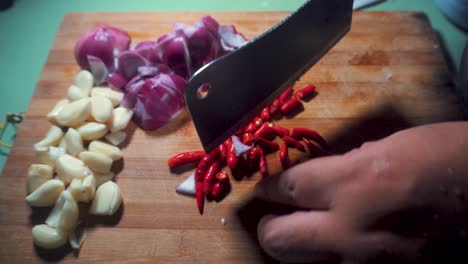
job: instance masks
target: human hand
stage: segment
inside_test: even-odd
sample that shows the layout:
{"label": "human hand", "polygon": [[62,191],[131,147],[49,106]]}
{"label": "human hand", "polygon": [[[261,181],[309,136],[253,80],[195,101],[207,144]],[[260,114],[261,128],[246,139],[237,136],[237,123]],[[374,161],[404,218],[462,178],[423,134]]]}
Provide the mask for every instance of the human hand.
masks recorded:
{"label": "human hand", "polygon": [[419,127],[399,132],[383,140],[365,144],[360,148],[343,155],[312,160],[296,166],[278,176],[267,178],[258,183],[255,194],[258,199],[285,204],[306,209],[286,215],[265,215],[258,224],[258,236],[261,246],[272,256],[281,260],[293,262],[316,262],[333,260],[343,263],[366,263],[390,257],[413,261],[421,257],[421,251],[431,240],[449,228],[463,228],[468,209],[464,194],[468,194],[468,163],[465,158],[468,151],[468,123],[447,123]]}

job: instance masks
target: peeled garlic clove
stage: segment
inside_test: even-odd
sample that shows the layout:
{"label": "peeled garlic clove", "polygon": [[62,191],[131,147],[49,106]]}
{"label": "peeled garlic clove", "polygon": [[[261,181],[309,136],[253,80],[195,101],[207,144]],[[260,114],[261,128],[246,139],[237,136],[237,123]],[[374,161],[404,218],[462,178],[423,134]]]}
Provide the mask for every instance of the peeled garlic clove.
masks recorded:
{"label": "peeled garlic clove", "polygon": [[88,151],[84,151],[79,154],[79,158],[88,166],[90,170],[100,173],[106,173],[110,171],[112,164],[112,159],[105,155],[101,153]]}
{"label": "peeled garlic clove", "polygon": [[51,146],[55,146],[59,143],[62,138],[64,134],[60,127],[55,126],[51,126],[50,128],[43,139],[39,142],[34,145],[35,149],[37,147],[43,146],[46,147]]}
{"label": "peeled garlic clove", "polygon": [[58,143],[58,147],[65,150],[65,152],[67,151],[67,147],[65,139],[65,137],[62,137],[62,138],[59,144]]}
{"label": "peeled garlic clove", "polygon": [[100,186],[97,190],[94,198],[89,210],[89,213],[95,215],[113,215],[117,211],[120,206],[122,201],[120,189],[117,184],[111,181],[108,181]]}
{"label": "peeled garlic clove", "polygon": [[53,175],[53,169],[50,165],[42,164],[33,164],[29,167],[28,171],[26,183],[27,183],[27,192],[30,193],[36,190],[37,189],[48,180],[52,179]]}
{"label": "peeled garlic clove", "polygon": [[49,206],[53,205],[64,189],[64,183],[61,181],[56,179],[52,179],[47,181],[41,185],[35,190],[27,196],[26,195],[26,200],[30,206],[41,206],[39,207]]}
{"label": "peeled garlic clove", "polygon": [[35,154],[35,158],[36,162],[42,164],[46,164],[52,167],[55,167],[55,160],[50,157],[49,151],[49,147],[45,146],[36,146],[35,144],[34,148]]}
{"label": "peeled garlic clove", "polygon": [[112,132],[105,136],[105,139],[112,144],[116,146],[120,145],[124,140],[125,142],[126,137],[126,133],[122,131],[118,131],[116,132]]}
{"label": "peeled garlic clove", "polygon": [[108,131],[106,124],[102,124],[94,122],[88,122],[81,126],[77,129],[82,139],[87,140],[93,140],[98,139],[104,136]]}
{"label": "peeled garlic clove", "polygon": [[87,89],[89,91],[94,85],[94,77],[91,72],[90,72],[86,70],[80,70],[75,76],[75,85],[83,89]]}
{"label": "peeled garlic clove", "polygon": [[120,104],[120,102],[123,98],[124,94],[121,92],[119,92],[107,87],[96,87],[91,89],[91,96],[95,96],[98,95],[106,97],[111,100],[112,104],[114,107]]}
{"label": "peeled garlic clove", "polygon": [[96,184],[96,188],[100,187],[100,186],[106,182],[111,181],[115,176],[116,175],[112,172],[107,172],[109,173],[101,174],[95,174],[94,177],[95,175]]}
{"label": "peeled garlic clove", "polygon": [[67,231],[72,230],[75,226],[77,222],[79,214],[78,204],[74,199],[72,195],[69,191],[65,190],[61,194],[46,221],[46,224],[56,229],[61,230]]}
{"label": "peeled garlic clove", "polygon": [[111,119],[109,120],[108,125],[111,132],[114,132],[122,130],[126,128],[133,114],[133,110],[123,107],[118,107],[113,110]]}
{"label": "peeled garlic clove", "polygon": [[82,161],[72,156],[65,154],[57,159],[56,164],[57,173],[57,177],[61,180],[66,184],[70,183],[74,178],[78,178],[83,177],[87,174],[87,169]]}
{"label": "peeled garlic clove", "polygon": [[83,142],[80,133],[76,130],[70,127],[64,137],[65,142],[66,142],[66,152],[72,156],[77,156],[80,152],[84,151]]}
{"label": "peeled garlic clove", "polygon": [[90,98],[91,104],[91,115],[95,121],[102,123],[105,123],[110,119],[112,115],[113,107],[111,100],[106,97],[99,95],[95,95]]}
{"label": "peeled garlic clove", "polygon": [[49,146],[49,155],[50,159],[54,162],[54,167],[55,165],[55,163],[58,158],[66,154],[66,152],[65,148],[59,147],[55,147],[51,146],[50,148]]}
{"label": "peeled garlic clove", "polygon": [[76,201],[84,202],[88,202],[92,200],[94,196],[96,187],[96,182],[95,177],[94,175],[90,175],[84,178],[74,178],[67,189],[73,196]]}
{"label": "peeled garlic clove", "polygon": [[67,96],[68,100],[73,101],[79,100],[80,99],[89,97],[90,90],[89,88],[87,89],[82,88],[75,85],[71,85],[68,90]]}
{"label": "peeled garlic clove", "polygon": [[85,122],[88,117],[90,113],[91,108],[91,104],[89,98],[83,98],[65,105],[61,111],[57,114],[56,119],[57,123],[63,126],[75,127]]}
{"label": "peeled garlic clove", "polygon": [[96,152],[101,153],[109,157],[113,160],[118,160],[122,158],[122,153],[120,149],[110,144],[105,143],[100,141],[92,141],[89,145],[88,149],[92,152]]}
{"label": "peeled garlic clove", "polygon": [[49,226],[45,224],[40,224],[42,225],[37,225],[33,227],[32,232],[32,236],[34,244],[41,248],[50,249],[55,249],[60,247],[66,244],[67,240],[67,236],[66,232],[58,230]]}
{"label": "peeled garlic clove", "polygon": [[65,99],[62,100],[61,99],[47,115],[47,119],[53,124],[56,124],[56,117],[60,111],[64,108],[65,105],[69,103],[69,100]]}

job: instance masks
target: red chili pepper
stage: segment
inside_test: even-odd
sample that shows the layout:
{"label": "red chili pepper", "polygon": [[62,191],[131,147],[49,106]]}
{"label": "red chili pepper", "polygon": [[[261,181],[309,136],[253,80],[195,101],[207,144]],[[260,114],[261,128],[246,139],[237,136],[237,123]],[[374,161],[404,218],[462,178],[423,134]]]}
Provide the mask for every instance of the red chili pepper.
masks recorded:
{"label": "red chili pepper", "polygon": [[272,140],[278,135],[275,129],[271,127],[268,123],[263,123],[261,127],[252,135],[257,138],[262,138],[268,140]]}
{"label": "red chili pepper", "polygon": [[275,99],[277,100],[274,100],[272,104],[271,104],[269,108],[270,116],[271,117],[273,117],[277,115],[281,112],[280,110],[281,106],[281,103],[279,99]]}
{"label": "red chili pepper", "polygon": [[259,149],[260,157],[259,161],[259,165],[260,171],[263,177],[268,177],[269,175],[268,169],[265,156],[263,150],[261,149]]}
{"label": "red chili pepper", "polygon": [[243,144],[250,145],[252,144],[254,137],[252,133],[244,133],[243,136],[242,140]]}
{"label": "red chili pepper", "polygon": [[303,145],[297,140],[289,136],[285,136],[282,138],[285,143],[288,147],[295,148],[303,152],[306,152],[304,145]]}
{"label": "red chili pepper", "polygon": [[247,152],[247,156],[245,160],[246,160],[247,164],[249,167],[253,167],[256,165],[258,165],[258,160],[260,157],[260,148],[258,147],[253,147]]}
{"label": "red chili pepper", "polygon": [[230,137],[229,139],[225,141],[227,149],[227,159],[226,159],[228,167],[231,169],[233,169],[237,167],[239,160],[234,151],[234,146]]}
{"label": "red chili pepper", "polygon": [[293,128],[291,132],[291,137],[296,138],[294,139],[300,140],[304,138],[317,142],[322,148],[327,149],[329,148],[327,143],[323,137],[319,135],[320,134],[315,131],[310,129],[304,128]]}
{"label": "red chili pepper", "polygon": [[256,131],[261,125],[262,123],[262,119],[259,117],[254,117],[254,118],[247,126],[244,131],[244,132],[248,133],[248,132],[252,133]]}
{"label": "red chili pepper", "polygon": [[249,123],[248,123],[244,130],[244,132],[249,133],[255,131],[255,125],[253,121]]}
{"label": "red chili pepper", "polygon": [[225,161],[227,156],[227,149],[224,143],[220,145],[219,146],[220,157],[220,161],[221,163]]}
{"label": "red chili pepper", "polygon": [[215,200],[219,200],[224,197],[227,193],[229,189],[229,183],[223,182],[218,182],[214,184],[211,194],[212,196]]}
{"label": "red chili pepper", "polygon": [[303,106],[302,102],[298,99],[297,98],[293,98],[288,101],[284,103],[281,107],[281,111],[283,115],[287,115],[291,114],[295,111],[298,110],[303,107]]}
{"label": "red chili pepper", "polygon": [[216,176],[220,168],[220,162],[218,161],[214,161],[207,171],[205,175],[204,182],[204,190],[205,194],[207,194],[211,193],[211,191],[212,187],[215,182],[216,178]]}
{"label": "red chili pepper", "polygon": [[203,182],[205,173],[214,161],[215,161],[219,154],[219,148],[215,148],[214,150],[207,155],[204,156],[199,163],[195,172],[195,178],[196,182]]}
{"label": "red chili pepper", "polygon": [[189,163],[195,162],[200,160],[205,156],[205,152],[203,151],[190,151],[192,152],[187,152],[181,153],[172,157],[168,160],[168,166],[172,168],[175,167]]}
{"label": "red chili pepper", "polygon": [[195,178],[196,190],[196,200],[197,204],[200,214],[204,213],[203,212],[204,202],[204,177],[206,172],[214,161],[215,161],[219,154],[219,148],[214,148],[216,149],[203,157],[197,167],[194,178]]}
{"label": "red chili pepper", "polygon": [[252,167],[256,164],[258,164],[257,162],[260,156],[260,148],[258,147],[254,147],[247,152],[247,156],[246,160],[248,165],[251,167]]}
{"label": "red chili pepper", "polygon": [[259,145],[262,149],[263,150],[267,152],[274,152],[278,150],[279,150],[279,146],[277,143],[270,141],[267,140],[262,138],[256,138],[255,142]]}
{"label": "red chili pepper", "polygon": [[244,133],[245,127],[240,128],[235,134],[237,135],[240,135]]}
{"label": "red chili pepper", "polygon": [[266,121],[270,121],[271,118],[269,108],[268,106],[266,107],[261,111],[260,116],[262,120],[268,122]]}
{"label": "red chili pepper", "polygon": [[280,152],[280,159],[283,170],[287,170],[290,166],[290,164],[288,152],[288,147],[285,142],[281,145]]}
{"label": "red chili pepper", "polygon": [[303,138],[303,140],[307,147],[311,156],[314,155],[318,157],[333,155],[334,154],[330,152],[315,144],[306,138]]}
{"label": "red chili pepper", "polygon": [[290,134],[290,130],[287,128],[286,128],[276,125],[276,126],[272,128],[275,129],[277,133],[280,137],[289,136]]}
{"label": "red chili pepper", "polygon": [[287,102],[292,95],[294,91],[293,88],[294,87],[289,87],[280,95],[279,100],[281,104],[282,105]]}
{"label": "red chili pepper", "polygon": [[196,200],[198,209],[200,214],[203,214],[205,197],[204,192],[204,183],[202,182],[196,182],[196,186],[195,184],[196,190]]}
{"label": "red chili pepper", "polygon": [[310,84],[297,91],[294,95],[297,98],[301,100],[304,100],[311,97],[315,92],[316,88],[315,85],[311,84]]}
{"label": "red chili pepper", "polygon": [[218,180],[220,182],[224,182],[229,181],[229,177],[227,173],[228,172],[222,171],[221,171],[216,174],[216,180]]}

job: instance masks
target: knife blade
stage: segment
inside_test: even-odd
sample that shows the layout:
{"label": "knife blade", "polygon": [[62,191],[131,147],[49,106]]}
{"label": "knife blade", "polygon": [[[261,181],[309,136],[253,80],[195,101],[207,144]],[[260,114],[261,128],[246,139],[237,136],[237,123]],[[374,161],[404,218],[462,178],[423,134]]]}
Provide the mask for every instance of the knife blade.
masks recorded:
{"label": "knife blade", "polygon": [[237,50],[226,55],[204,66],[193,75],[186,86],[185,97],[189,111],[202,144],[206,152],[210,152],[245,125],[265,107],[281,94],[286,88],[292,84],[305,72],[322,58],[350,29],[352,17],[353,0],[309,0],[296,11],[272,28],[258,37]]}

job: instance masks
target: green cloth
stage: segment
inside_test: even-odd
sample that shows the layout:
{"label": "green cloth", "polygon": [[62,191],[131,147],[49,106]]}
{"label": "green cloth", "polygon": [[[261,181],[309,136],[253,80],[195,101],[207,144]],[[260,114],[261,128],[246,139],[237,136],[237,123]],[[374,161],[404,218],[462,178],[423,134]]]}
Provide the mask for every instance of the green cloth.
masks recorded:
{"label": "green cloth", "polygon": [[[13,7],[5,11],[0,11],[0,34],[2,38],[0,46],[0,57],[2,61],[0,65],[0,120],[9,112],[20,112],[26,110],[60,23],[65,13],[70,12],[88,12],[105,11],[109,12],[150,11],[216,11],[293,11],[302,4],[305,0],[235,0],[175,0],[170,1],[164,0],[78,0],[71,1],[61,0],[16,0]],[[424,12],[428,15],[434,28],[441,33],[442,39],[454,64],[458,67],[463,47],[468,38],[468,34],[449,23],[433,4],[431,0],[388,0],[367,10],[411,10]],[[1,140],[7,143],[13,143],[15,131],[11,125],[4,132],[0,132]],[[8,156],[8,149],[0,148],[0,172]]]}

